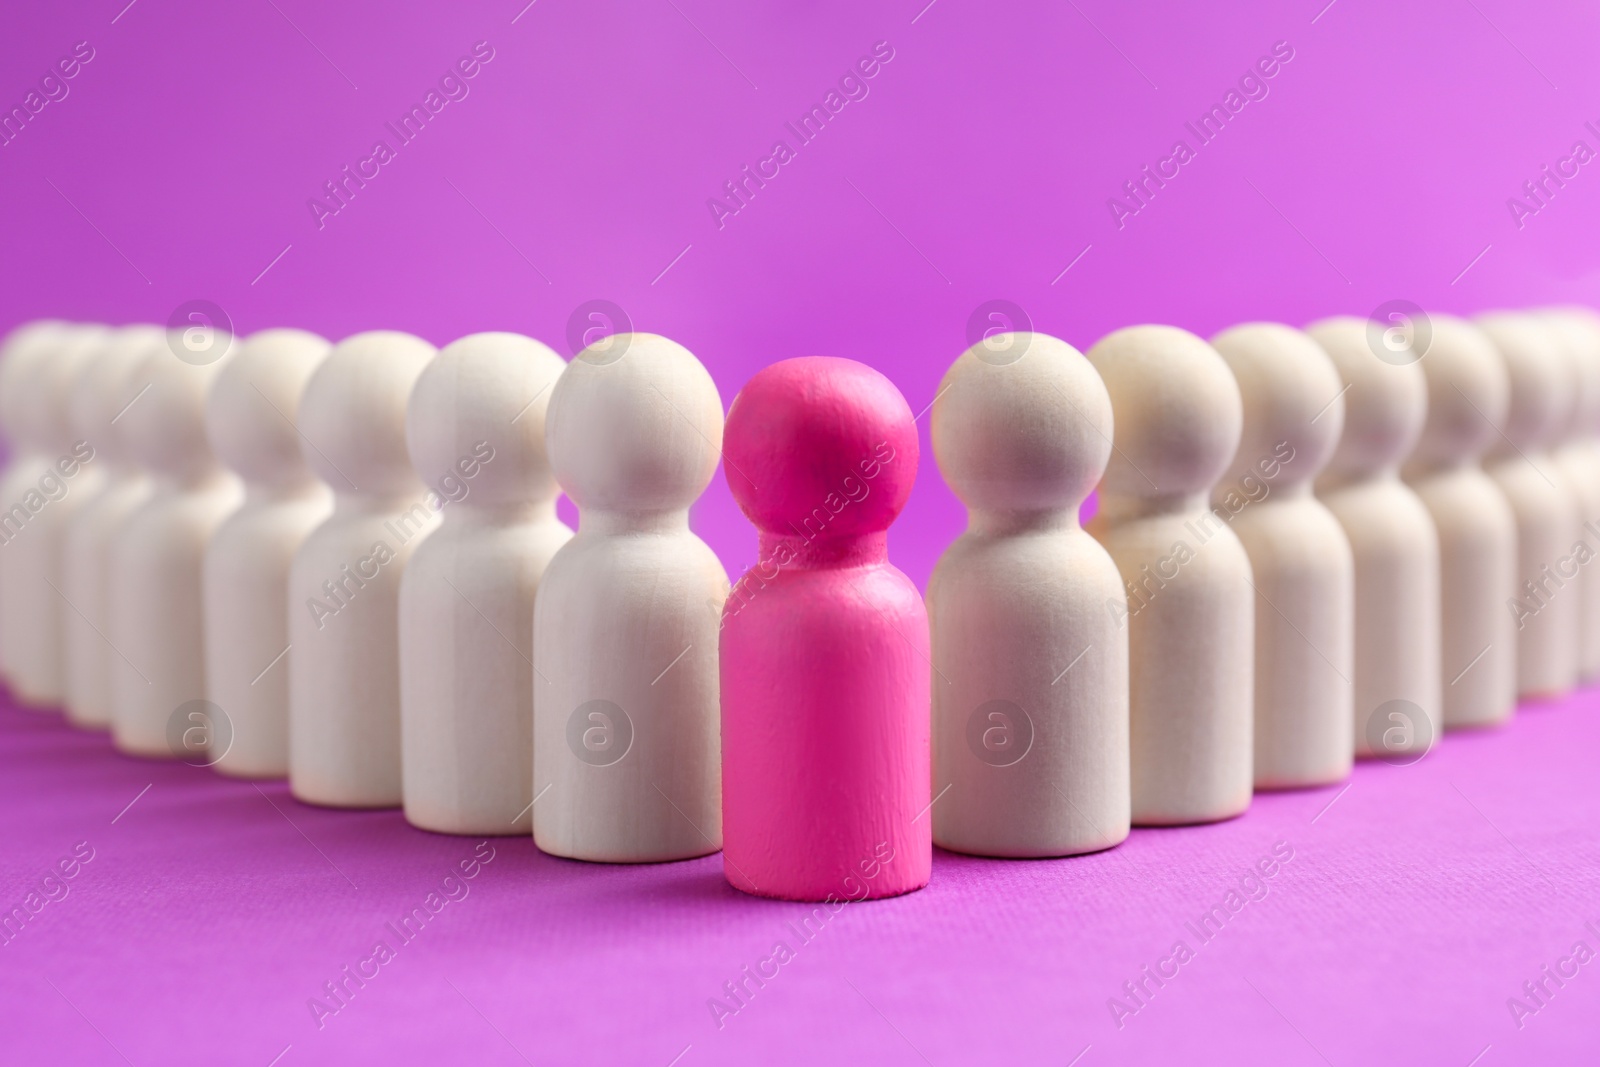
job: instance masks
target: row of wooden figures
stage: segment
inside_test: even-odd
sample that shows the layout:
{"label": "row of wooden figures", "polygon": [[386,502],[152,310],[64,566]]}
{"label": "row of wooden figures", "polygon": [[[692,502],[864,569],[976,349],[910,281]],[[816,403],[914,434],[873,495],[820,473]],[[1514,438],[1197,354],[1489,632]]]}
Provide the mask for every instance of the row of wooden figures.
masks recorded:
{"label": "row of wooden figures", "polygon": [[[931,437],[940,470],[971,516],[932,574],[926,597],[887,560],[886,532],[912,490],[920,449],[912,410],[883,374],[846,358],[793,358],[761,370],[725,410],[711,376],[685,347],[650,333],[615,334],[565,363],[539,342],[506,332],[471,335],[441,350],[402,332],[365,332],[334,345],[301,330],[265,330],[201,358],[164,329],[34,323],[10,335],[0,365],[0,422],[14,449],[0,495],[0,667],[17,698],[110,732],[127,754],[201,759],[236,777],[288,776],[294,796],[317,805],[402,808],[415,826],[457,834],[528,833],[545,852],[594,861],[646,863],[723,852],[728,880],[747,892],[797,899],[896,895],[927,883],[932,846],[997,857],[1063,856],[1111,847],[1138,825],[1198,823],[1241,814],[1255,789],[1331,784],[1349,774],[1354,756],[1418,759],[1446,728],[1504,723],[1520,697],[1551,697],[1600,672],[1600,367],[1600,315],[1568,310],[1430,319],[1426,337],[1356,318],[1233,327],[1210,341],[1164,325],[1119,329],[1086,354],[1039,332],[992,335],[955,360],[932,402]],[[759,561],[733,585],[686,518],[721,460],[734,498],[759,531]],[[555,517],[562,490],[581,514],[576,536]],[[1086,533],[1077,509],[1098,485],[1100,509]]]}

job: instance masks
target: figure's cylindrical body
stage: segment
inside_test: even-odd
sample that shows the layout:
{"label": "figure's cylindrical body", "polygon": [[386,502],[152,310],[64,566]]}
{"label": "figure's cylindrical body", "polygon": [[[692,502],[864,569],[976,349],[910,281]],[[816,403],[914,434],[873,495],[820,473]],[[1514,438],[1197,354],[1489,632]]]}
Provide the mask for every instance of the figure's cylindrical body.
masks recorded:
{"label": "figure's cylindrical body", "polygon": [[330,504],[325,488],[318,483],[296,491],[247,493],[244,505],[218,528],[207,550],[203,571],[208,699],[227,716],[228,726],[212,734],[221,744],[208,754],[219,772],[239,777],[276,778],[289,774],[288,710],[290,649],[288,603],[289,575],[294,555],[307,535],[327,517]]}
{"label": "figure's cylindrical body", "polygon": [[[1349,538],[1355,563],[1355,619],[1354,736],[1356,757],[1384,756],[1402,758],[1416,748],[1418,756],[1440,737],[1440,600],[1438,539],[1431,517],[1415,493],[1391,476],[1323,493],[1322,500],[1339,520]],[[1395,700],[1405,701],[1426,713],[1428,723],[1398,723],[1385,708]],[[1372,739],[1388,735],[1392,742],[1378,746]],[[1387,731],[1397,724],[1405,737]]]}
{"label": "figure's cylindrical body", "polygon": [[611,516],[590,513],[545,572],[535,605],[534,664],[545,677],[535,676],[534,793],[549,789],[533,808],[535,840],[541,850],[568,857],[607,862],[649,862],[687,858],[715,852],[722,843],[719,766],[716,612],[726,591],[726,576],[713,552],[688,529],[686,513],[662,523],[607,522]]}
{"label": "figure's cylindrical body", "polygon": [[1249,807],[1253,789],[1253,699],[1254,599],[1249,558],[1235,533],[1204,506],[1203,495],[1181,510],[1115,519],[1124,502],[1104,496],[1092,530],[1117,564],[1128,595],[1130,741],[1133,825],[1174,825],[1215,821],[1239,815]]}
{"label": "figure's cylindrical body", "polygon": [[1506,607],[1515,592],[1516,522],[1504,494],[1477,464],[1464,465],[1416,479],[1411,483],[1427,508],[1439,534],[1442,722],[1445,729],[1495,725],[1510,719],[1516,707],[1517,651],[1515,619]]}
{"label": "figure's cylindrical body", "polygon": [[343,497],[330,517],[301,543],[291,567],[289,585],[290,688],[289,699],[290,783],[295,797],[328,806],[370,808],[399,806],[403,800],[399,702],[398,597],[401,575],[418,543],[437,525],[437,513],[414,499],[366,499]]}
{"label": "figure's cylindrical body", "polygon": [[440,527],[420,546],[407,565],[400,591],[400,632],[405,814],[411,824],[437,832],[499,835],[530,832],[533,773],[533,696],[539,681],[532,669],[534,607],[541,577],[551,557],[572,535],[555,517],[553,501],[539,507],[500,510],[487,519],[471,504],[451,504]]}
{"label": "figure's cylindrical body", "polygon": [[1127,633],[1107,604],[1123,604],[1122,580],[1105,549],[1072,521],[1023,530],[979,517],[941,559],[927,587],[933,658],[933,789],[952,788],[933,808],[935,842],[942,848],[979,855],[1039,857],[1079,854],[1116,845],[1127,837],[1130,821]]}
{"label": "figure's cylindrical body", "polygon": [[1352,707],[1354,568],[1349,541],[1335,517],[1301,485],[1294,496],[1271,497],[1238,513],[1232,525],[1249,555],[1258,600],[1255,613],[1255,709],[1254,780],[1257,789],[1287,788],[1334,783],[1350,775],[1354,748]]}
{"label": "figure's cylindrical body", "polygon": [[747,892],[790,899],[813,900],[892,896],[925,886],[931,870],[929,802],[929,650],[927,614],[915,585],[888,562],[882,538],[841,561],[816,557],[802,541],[762,538],[762,560],[791,559],[770,583],[742,582],[728,602],[722,638],[725,872],[733,885]]}

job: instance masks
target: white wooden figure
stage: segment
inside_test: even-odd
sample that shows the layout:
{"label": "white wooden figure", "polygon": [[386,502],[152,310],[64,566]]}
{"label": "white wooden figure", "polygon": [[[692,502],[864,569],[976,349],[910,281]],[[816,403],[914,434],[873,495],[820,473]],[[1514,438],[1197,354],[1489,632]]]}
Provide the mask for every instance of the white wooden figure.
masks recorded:
{"label": "white wooden figure", "polygon": [[[67,343],[75,326],[59,320],[39,320],[22,325],[8,334],[0,351],[0,431],[6,439],[7,455],[0,482],[0,536],[0,631],[3,627],[4,606],[8,599],[3,590],[6,567],[3,561],[3,546],[22,532],[32,516],[23,499],[30,490],[35,490],[47,459],[31,432],[35,395],[30,382],[37,367]],[[2,631],[0,634],[0,677],[11,683]]]}
{"label": "white wooden figure", "polygon": [[140,392],[118,421],[127,448],[154,480],[152,492],[115,534],[109,561],[109,640],[116,654],[109,660],[114,744],[128,754],[172,759],[187,754],[173,742],[188,727],[172,728],[188,719],[192,702],[206,700],[202,575],[205,548],[218,525],[239,505],[243,494],[237,478],[219,464],[205,433],[205,393],[232,354],[231,349],[201,365],[179,358],[175,348],[160,346],[149,351],[132,374]]}
{"label": "white wooden figure", "polygon": [[479,333],[446,346],[418,379],[407,408],[407,442],[415,473],[447,501],[440,527],[416,550],[403,573],[399,603],[404,814],[413,825],[438,832],[465,834],[530,834],[533,772],[533,615],[540,578],[554,554],[573,534],[556,516],[557,487],[545,453],[546,408],[565,361],[543,344],[513,333]]}
{"label": "white wooden figure", "polygon": [[1013,857],[1061,856],[1105,849],[1126,839],[1130,822],[1127,629],[1106,603],[1123,604],[1122,580],[1107,551],[1079,526],[1078,509],[1104,472],[1112,443],[1112,403],[1096,371],[1076,348],[1042,333],[1011,333],[988,338],[961,354],[944,377],[932,413],[932,447],[945,480],[968,507],[968,530],[944,552],[927,586],[932,641],[933,791],[944,794],[933,808],[933,840],[942,848],[974,854]]}
{"label": "white wooden figure", "polygon": [[1540,316],[1564,346],[1574,378],[1574,408],[1565,436],[1552,453],[1556,465],[1562,472],[1578,507],[1581,527],[1578,540],[1584,544],[1585,560],[1580,560],[1578,677],[1584,684],[1600,680],[1600,566],[1594,562],[1600,558],[1600,316],[1591,309],[1572,307],[1546,310]]}
{"label": "white wooden figure", "polygon": [[1227,364],[1204,340],[1174,327],[1147,325],[1118,330],[1097,343],[1087,355],[1105,382],[1115,417],[1114,448],[1102,487],[1100,509],[1088,528],[1116,561],[1127,598],[1122,621],[1129,633],[1132,824],[1163,825],[1216,821],[1238,815],[1248,808],[1252,792],[1254,596],[1248,557],[1236,534],[1208,506],[1209,493],[1233,460],[1241,432],[1241,395]]}
{"label": "white wooden figure", "polygon": [[1508,498],[1516,521],[1518,551],[1514,588],[1507,606],[1515,621],[1517,636],[1517,692],[1521,699],[1554,699],[1574,687],[1578,671],[1581,594],[1574,548],[1582,530],[1579,506],[1550,450],[1562,440],[1572,416],[1575,382],[1566,351],[1552,331],[1533,314],[1501,311],[1476,318],[1506,363],[1510,399],[1504,427],[1490,447],[1485,468]]}
{"label": "white wooden figure", "polygon": [[99,355],[112,334],[101,326],[78,326],[71,330],[65,343],[36,363],[26,383],[21,429],[33,448],[16,472],[31,479],[16,498],[0,502],[0,568],[4,599],[0,603],[0,650],[14,698],[27,707],[58,709],[65,698],[63,634],[71,608],[64,600],[60,581],[62,548],[66,525],[84,502],[99,490],[100,473],[91,444],[76,441],[68,407],[79,376]]}
{"label": "white wooden figure", "polygon": [[109,645],[109,568],[113,542],[130,515],[148,499],[154,484],[126,447],[122,415],[136,399],[144,383],[134,384],[138,367],[153,350],[166,350],[166,331],[154,325],[144,324],[119,328],[97,358],[80,375],[68,407],[77,438],[91,445],[103,476],[99,490],[70,517],[64,530],[58,583],[68,607],[63,616],[63,648],[65,707],[68,718],[79,727],[107,730],[111,727],[111,660],[120,654]]}
{"label": "white wooden figure", "polygon": [[1506,604],[1514,594],[1517,550],[1516,521],[1505,496],[1480,465],[1484,452],[1497,440],[1509,403],[1509,385],[1504,364],[1489,338],[1473,324],[1452,315],[1432,314],[1430,334],[1419,362],[1427,382],[1427,417],[1421,437],[1402,474],[1425,504],[1437,528],[1440,554],[1442,722],[1445,729],[1495,725],[1509,720],[1516,706],[1516,623]]}
{"label": "white wooden figure", "polygon": [[269,329],[248,336],[211,386],[206,405],[206,423],[211,445],[223,463],[244,481],[245,503],[216,530],[205,556],[204,581],[208,699],[212,703],[208,753],[196,755],[229,776],[278,779],[288,774],[289,617],[286,609],[290,566],[301,543],[330,513],[333,495],[306,463],[295,421],[304,387],[332,348],[326,339],[299,329]]}
{"label": "white wooden figure", "polygon": [[711,375],[687,349],[661,336],[636,332],[606,338],[578,353],[555,386],[547,415],[547,450],[556,479],[580,510],[580,531],[552,558],[540,585],[534,622],[535,712],[533,833],[538,848],[555,855],[608,862],[650,862],[715,853],[721,846],[720,738],[718,633],[729,582],[717,557],[688,527],[688,508],[706,488],[718,464],[725,413]]}
{"label": "white wooden figure", "polygon": [[1354,562],[1348,538],[1335,516],[1312,493],[1312,482],[1332,456],[1345,422],[1340,376],[1326,353],[1302,331],[1276,323],[1251,323],[1227,329],[1210,340],[1234,373],[1243,401],[1243,434],[1231,468],[1212,491],[1213,505],[1232,515],[1232,527],[1249,555],[1255,592],[1254,779],[1256,789],[1294,788],[1334,783],[1350,775],[1353,759]]}
{"label": "white wooden figure", "polygon": [[1315,484],[1316,493],[1341,522],[1352,547],[1355,571],[1354,743],[1357,758],[1374,756],[1393,762],[1419,760],[1438,739],[1440,728],[1440,608],[1439,541],[1432,519],[1419,497],[1398,478],[1399,467],[1418,440],[1426,415],[1427,383],[1415,361],[1380,359],[1370,338],[1368,320],[1345,316],[1315,322],[1306,331],[1331,357],[1344,388],[1345,426],[1336,451]]}
{"label": "white wooden figure", "polygon": [[291,565],[289,601],[290,677],[290,782],[292,794],[303,801],[330,806],[366,808],[395,807],[403,803],[399,704],[398,593],[401,575],[416,545],[438,524],[439,500],[416,476],[406,455],[405,410],[412,387],[436,353],[434,346],[410,334],[374,330],[342,340],[316,370],[302,394],[296,420],[305,459],[335,495],[334,512],[303,541]]}

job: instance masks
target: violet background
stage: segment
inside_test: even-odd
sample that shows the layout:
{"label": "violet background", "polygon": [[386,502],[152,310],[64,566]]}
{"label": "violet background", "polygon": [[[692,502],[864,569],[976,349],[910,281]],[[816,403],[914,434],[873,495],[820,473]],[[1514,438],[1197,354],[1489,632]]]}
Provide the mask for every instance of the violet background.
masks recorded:
{"label": "violet background", "polygon": [[[1240,321],[1365,313],[1394,298],[1449,312],[1600,298],[1595,246],[1600,180],[1591,164],[1519,230],[1505,202],[1600,122],[1599,12],[1592,5],[1481,0],[1199,4],[739,3],[702,0],[452,2],[405,9],[377,2],[97,0],[75,5],[7,6],[0,42],[0,103],[8,108],[81,39],[97,56],[0,156],[0,330],[35,317],[160,322],[187,299],[215,300],[242,331],[293,324],[336,338],[374,327],[408,329],[439,345],[479,329],[516,329],[564,351],[568,317],[586,299],[615,300],[639,327],[679,339],[710,367],[726,403],[760,366],[798,354],[849,355],[889,374],[917,412],[931,401],[979,303],[1001,297],[1080,349],[1123,324],[1169,321],[1206,335]],[[717,860],[631,869],[565,863],[508,840],[472,891],[320,1033],[304,1003],[400,911],[413,906],[473,843],[411,831],[397,815],[324,812],[192,769],[129,761],[57,723],[0,711],[0,904],[7,906],[78,839],[91,840],[100,858],[0,956],[0,1062],[249,1063],[392,1062],[669,1063],[771,1062],[1006,1063],[1133,1062],[1442,1063],[1574,1063],[1592,1057],[1599,981],[1587,971],[1519,1032],[1503,1001],[1600,918],[1596,881],[1595,701],[1587,695],[1491,735],[1454,737],[1418,768],[1361,767],[1349,794],[1312,825],[1336,790],[1260,798],[1248,817],[1219,827],[1137,833],[1122,849],[1082,860],[1003,864],[939,854],[928,891],[846,912],[722,1032],[704,1003],[805,909],[743,898],[722,884]],[[1300,849],[1269,895],[1120,1033],[1103,1003],[1279,837]],[[496,58],[320,232],[305,203],[481,39]],[[1120,231],[1105,202],[1174,141],[1280,39],[1296,52],[1269,87]],[[704,202],[751,163],[880,39],[896,56],[809,146],[719,231]],[[920,583],[964,519],[930,459],[923,416],[924,468],[891,541],[892,558]],[[693,522],[734,574],[754,560],[755,538],[718,477]],[[153,788],[113,826],[108,820],[147,783]]]}

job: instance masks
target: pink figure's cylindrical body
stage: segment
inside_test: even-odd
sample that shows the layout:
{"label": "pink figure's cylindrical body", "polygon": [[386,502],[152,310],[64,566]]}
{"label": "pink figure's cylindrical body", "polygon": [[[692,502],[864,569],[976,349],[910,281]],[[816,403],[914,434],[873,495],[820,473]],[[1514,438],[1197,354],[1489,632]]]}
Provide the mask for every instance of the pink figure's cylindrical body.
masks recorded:
{"label": "pink figure's cylindrical body", "polygon": [[849,360],[809,357],[778,363],[757,375],[733,403],[723,441],[729,484],[744,511],[761,530],[759,561],[735,586],[724,608],[720,648],[725,872],[731,884],[746,892],[795,900],[856,900],[897,895],[926,885],[931,871],[928,620],[915,585],[887,560],[886,530],[905,502],[915,477],[919,449],[911,412],[896,388],[878,372]]}

